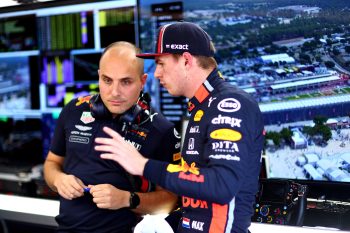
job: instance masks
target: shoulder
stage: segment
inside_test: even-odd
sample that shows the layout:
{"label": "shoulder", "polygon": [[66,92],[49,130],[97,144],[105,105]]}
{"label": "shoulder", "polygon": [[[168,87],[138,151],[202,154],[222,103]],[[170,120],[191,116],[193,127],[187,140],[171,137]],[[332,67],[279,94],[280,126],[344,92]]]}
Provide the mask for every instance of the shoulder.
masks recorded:
{"label": "shoulder", "polygon": [[171,129],[174,129],[175,127],[174,123],[173,123],[167,119],[166,118],[164,115],[158,112],[152,111],[149,115],[149,120],[153,128],[158,131],[161,132],[167,131]]}
{"label": "shoulder", "polygon": [[61,114],[73,114],[79,112],[90,111],[90,107],[89,102],[91,98],[91,96],[84,96],[82,97],[74,98],[63,107]]}
{"label": "shoulder", "polygon": [[244,109],[248,109],[252,110],[260,108],[258,106],[258,105],[257,101],[253,98],[253,96],[239,88],[228,83],[224,84],[226,85],[223,85],[214,92],[213,95],[212,99],[216,100],[214,104],[216,104],[217,108],[219,111],[228,112],[235,112],[243,108]]}

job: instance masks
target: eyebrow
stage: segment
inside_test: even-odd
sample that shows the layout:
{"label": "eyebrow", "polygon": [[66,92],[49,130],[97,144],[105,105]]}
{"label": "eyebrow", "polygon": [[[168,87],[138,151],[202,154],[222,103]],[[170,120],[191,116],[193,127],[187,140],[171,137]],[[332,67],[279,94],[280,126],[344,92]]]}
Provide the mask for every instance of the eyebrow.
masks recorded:
{"label": "eyebrow", "polygon": [[[129,80],[133,80],[133,78],[128,76],[127,77],[123,77],[117,80],[124,81]],[[103,74],[102,73],[101,78],[106,78],[114,80],[113,79],[113,78],[108,76],[108,75]]]}
{"label": "eyebrow", "polygon": [[101,74],[102,79],[103,78],[106,78],[113,79],[107,75],[103,74]]}

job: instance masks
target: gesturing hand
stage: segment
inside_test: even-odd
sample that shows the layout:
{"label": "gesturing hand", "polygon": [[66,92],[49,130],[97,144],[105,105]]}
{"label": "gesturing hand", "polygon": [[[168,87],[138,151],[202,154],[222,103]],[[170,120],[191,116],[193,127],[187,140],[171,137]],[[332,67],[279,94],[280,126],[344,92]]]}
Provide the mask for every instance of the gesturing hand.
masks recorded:
{"label": "gesturing hand", "polygon": [[104,159],[108,159],[113,160],[120,164],[123,168],[131,174],[136,175],[143,175],[144,168],[146,163],[147,163],[148,159],[144,158],[132,145],[124,140],[118,133],[108,127],[104,127],[103,129],[105,133],[109,135],[112,138],[96,138],[95,141],[98,145],[95,146],[95,150],[103,152],[100,156]]}

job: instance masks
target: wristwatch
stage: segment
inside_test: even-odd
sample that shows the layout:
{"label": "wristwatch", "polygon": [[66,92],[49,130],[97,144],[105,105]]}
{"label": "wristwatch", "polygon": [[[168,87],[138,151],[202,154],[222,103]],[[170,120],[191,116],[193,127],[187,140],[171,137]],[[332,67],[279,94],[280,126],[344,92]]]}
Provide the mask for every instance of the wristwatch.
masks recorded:
{"label": "wristwatch", "polygon": [[138,195],[134,192],[130,192],[129,207],[130,209],[134,209],[137,208],[140,203],[140,199]]}

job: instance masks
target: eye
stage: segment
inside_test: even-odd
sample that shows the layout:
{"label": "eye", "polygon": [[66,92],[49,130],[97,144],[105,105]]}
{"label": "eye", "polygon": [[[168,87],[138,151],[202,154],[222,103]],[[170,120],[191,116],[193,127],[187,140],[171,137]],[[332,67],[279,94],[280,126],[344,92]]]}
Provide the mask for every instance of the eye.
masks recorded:
{"label": "eye", "polygon": [[111,84],[112,83],[112,79],[105,77],[103,78],[103,82],[107,84]]}
{"label": "eye", "polygon": [[128,85],[132,84],[132,80],[130,79],[122,79],[121,81],[122,85]]}
{"label": "eye", "polygon": [[123,80],[123,84],[127,84],[125,85],[130,84],[130,81],[128,80]]}

